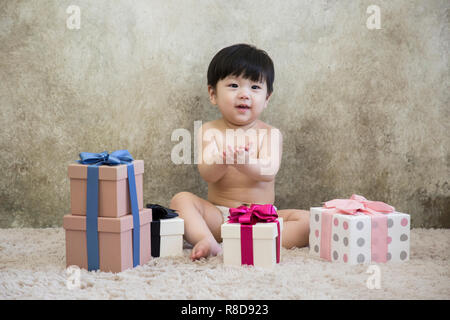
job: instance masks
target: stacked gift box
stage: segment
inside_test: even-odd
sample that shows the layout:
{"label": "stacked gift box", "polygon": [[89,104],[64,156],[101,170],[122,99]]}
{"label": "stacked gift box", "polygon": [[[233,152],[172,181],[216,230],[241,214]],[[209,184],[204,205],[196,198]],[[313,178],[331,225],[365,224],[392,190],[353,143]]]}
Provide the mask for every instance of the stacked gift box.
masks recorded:
{"label": "stacked gift box", "polygon": [[[155,237],[151,236],[152,209],[143,207],[143,184],[144,160],[134,160],[126,150],[119,150],[109,154],[105,152],[96,154],[92,153],[80,153],[81,161],[69,165],[68,174],[70,179],[71,213],[63,217],[63,226],[66,232],[66,266],[75,265],[88,270],[99,270],[109,272],[118,272],[144,264],[150,260],[152,251],[152,241]],[[178,228],[176,233],[177,243],[176,250],[172,248],[171,255],[181,254],[182,247],[177,244],[182,242],[183,228]],[[184,226],[183,220],[178,218],[180,222]]]}

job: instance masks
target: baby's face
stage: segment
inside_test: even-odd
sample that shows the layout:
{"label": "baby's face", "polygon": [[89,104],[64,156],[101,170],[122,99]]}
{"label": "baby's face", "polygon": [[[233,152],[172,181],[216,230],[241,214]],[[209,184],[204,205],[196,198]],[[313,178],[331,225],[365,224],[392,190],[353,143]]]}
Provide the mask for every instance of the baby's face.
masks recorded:
{"label": "baby's face", "polygon": [[216,105],[217,105],[223,116],[227,121],[235,125],[240,126],[248,125],[255,121],[266,107],[270,98],[267,95],[267,88],[266,81],[260,82],[256,82],[246,78],[233,76],[229,76],[217,82],[216,91],[211,87],[208,88],[210,95],[211,102]]}

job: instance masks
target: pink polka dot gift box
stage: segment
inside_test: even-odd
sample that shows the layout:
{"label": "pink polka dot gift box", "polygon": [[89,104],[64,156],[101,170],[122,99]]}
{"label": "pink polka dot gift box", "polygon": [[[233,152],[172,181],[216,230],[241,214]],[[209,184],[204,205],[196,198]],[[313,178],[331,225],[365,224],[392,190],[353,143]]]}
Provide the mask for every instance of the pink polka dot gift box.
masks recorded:
{"label": "pink polka dot gift box", "polygon": [[385,203],[377,201],[370,201],[359,195],[352,195],[351,199],[335,199],[324,203],[324,207],[310,207],[310,233],[309,238],[310,254],[332,262],[338,262],[350,264],[381,263],[392,261],[400,262],[409,260],[410,250],[410,215],[398,212],[391,206]]}

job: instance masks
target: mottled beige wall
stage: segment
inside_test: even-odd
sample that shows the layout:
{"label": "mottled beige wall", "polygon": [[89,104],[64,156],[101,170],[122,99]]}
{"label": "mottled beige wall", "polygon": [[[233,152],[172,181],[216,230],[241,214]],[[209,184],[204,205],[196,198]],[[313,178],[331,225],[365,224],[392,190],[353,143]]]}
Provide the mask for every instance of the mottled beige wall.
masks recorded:
{"label": "mottled beige wall", "polygon": [[[134,157],[145,160],[144,201],[168,205],[171,197],[179,191],[190,191],[206,198],[207,187],[200,177],[195,165],[175,165],[170,160],[171,149],[177,144],[171,141],[171,133],[177,128],[193,129],[195,120],[209,121],[221,116],[209,102],[206,87],[206,72],[209,61],[220,48],[240,42],[251,43],[266,50],[274,60],[276,70],[275,93],[262,119],[281,129],[284,135],[284,155],[276,186],[276,205],[281,208],[305,208],[336,197],[346,197],[358,192],[370,199],[386,201],[401,211],[411,213],[413,226],[450,227],[449,154],[449,1],[225,1],[196,0],[182,1],[144,1],[74,0],[34,1],[0,0],[0,169],[0,227],[35,227],[60,226],[69,208],[69,187],[66,165],[77,158],[80,151],[99,152],[105,150],[128,149]],[[366,27],[367,7],[376,3],[381,9],[381,30],[370,30]],[[67,7],[72,4],[81,7],[81,25],[79,30],[71,30],[66,27]]]}

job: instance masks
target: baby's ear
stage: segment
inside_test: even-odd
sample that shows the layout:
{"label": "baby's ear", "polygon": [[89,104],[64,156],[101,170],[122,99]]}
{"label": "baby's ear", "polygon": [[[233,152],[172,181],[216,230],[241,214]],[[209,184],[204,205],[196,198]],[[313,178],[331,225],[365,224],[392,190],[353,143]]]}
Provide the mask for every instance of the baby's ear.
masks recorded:
{"label": "baby's ear", "polygon": [[208,85],[208,92],[211,103],[215,105],[217,104],[216,101],[216,93],[214,87],[210,85]]}
{"label": "baby's ear", "polygon": [[272,93],[271,93],[266,96],[266,100],[264,104],[264,110],[266,108],[272,95]]}

